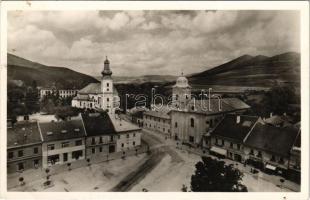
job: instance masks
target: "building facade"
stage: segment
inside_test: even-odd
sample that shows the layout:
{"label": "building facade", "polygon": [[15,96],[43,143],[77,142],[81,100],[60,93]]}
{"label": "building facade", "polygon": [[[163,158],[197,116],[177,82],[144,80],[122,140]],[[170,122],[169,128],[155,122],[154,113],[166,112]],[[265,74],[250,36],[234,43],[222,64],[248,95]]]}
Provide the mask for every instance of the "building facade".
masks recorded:
{"label": "building facade", "polygon": [[78,91],[79,90],[73,89],[57,89],[56,87],[52,87],[50,88],[41,88],[40,91],[40,99],[43,99],[45,96],[50,95],[57,95],[58,93],[59,97],[63,98],[74,97],[77,95]]}
{"label": "building facade", "polygon": [[85,137],[86,135],[82,120],[80,119],[74,119],[74,120],[55,122],[39,122],[39,130],[43,140],[42,145],[42,163],[43,169],[53,165],[69,163],[79,160],[85,159]]}
{"label": "building facade", "polygon": [[116,152],[116,143],[117,135],[113,125],[109,116],[107,113],[91,113],[87,114],[81,114],[86,132],[86,158],[93,159],[95,159],[99,157],[105,157],[109,154]]}
{"label": "building facade", "polygon": [[143,126],[144,128],[152,130],[157,131],[171,137],[171,118],[169,114],[170,110],[171,112],[171,107],[166,106],[168,105],[158,106],[154,105],[150,110],[143,113]]}
{"label": "building facade", "polygon": [[109,114],[115,114],[116,109],[119,109],[120,103],[120,99],[117,91],[113,84],[112,73],[110,69],[110,63],[108,59],[106,58],[104,62],[104,68],[102,72],[101,82],[99,83],[91,83],[84,88],[79,91],[78,90],[77,96],[73,98],[72,102],[72,106],[80,108],[99,109],[107,110]]}
{"label": "building facade", "polygon": [[20,172],[29,169],[36,169],[41,168],[42,164],[42,147],[40,134],[38,130],[38,126],[36,121],[22,121],[24,122],[19,122],[15,124],[10,125],[7,130],[7,173]]}

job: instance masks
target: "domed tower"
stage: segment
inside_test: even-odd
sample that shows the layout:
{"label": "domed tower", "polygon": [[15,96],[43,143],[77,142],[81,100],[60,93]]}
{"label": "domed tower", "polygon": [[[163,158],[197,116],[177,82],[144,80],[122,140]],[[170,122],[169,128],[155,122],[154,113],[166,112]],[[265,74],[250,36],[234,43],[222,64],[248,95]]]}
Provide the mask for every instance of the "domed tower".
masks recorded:
{"label": "domed tower", "polygon": [[111,75],[112,75],[112,71],[110,69],[110,63],[107,57],[106,56],[106,60],[104,62],[104,68],[102,72],[101,71],[102,76],[101,83],[102,99],[101,106],[103,110],[108,110],[109,114],[113,114],[113,81]]}
{"label": "domed tower", "polygon": [[183,75],[183,71],[181,75],[181,76],[177,78],[176,83],[173,87],[172,90],[173,101],[172,105],[177,108],[182,109],[184,109],[185,108],[188,101],[190,101],[191,97],[191,88],[189,84],[188,83],[188,79]]}

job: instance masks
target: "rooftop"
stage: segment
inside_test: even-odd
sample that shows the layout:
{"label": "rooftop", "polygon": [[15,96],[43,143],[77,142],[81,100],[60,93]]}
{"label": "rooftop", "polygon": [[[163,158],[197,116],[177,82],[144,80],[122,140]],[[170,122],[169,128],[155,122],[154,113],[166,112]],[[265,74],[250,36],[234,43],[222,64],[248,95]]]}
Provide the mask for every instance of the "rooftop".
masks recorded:
{"label": "rooftop", "polygon": [[[101,83],[91,83],[89,84],[85,87],[78,91],[80,92],[77,93],[82,94],[102,94],[101,85]],[[113,91],[114,95],[118,95],[118,92],[115,87],[113,87]]]}
{"label": "rooftop", "polygon": [[297,129],[293,127],[276,127],[268,124],[256,123],[256,124],[251,132],[244,142],[246,144],[245,145],[272,153],[283,156],[288,156],[290,151],[292,148],[296,138],[298,134],[298,129]]}
{"label": "rooftop", "polygon": [[141,129],[137,126],[131,123],[121,119],[116,115],[113,117],[114,116],[110,116],[110,118],[112,122],[116,132],[125,132],[130,131],[139,130]]}
{"label": "rooftop", "polygon": [[147,115],[160,118],[170,119],[170,115],[168,113],[173,109],[167,105],[155,105],[157,106],[153,106],[153,110],[151,110],[144,112],[144,115]]}
{"label": "rooftop", "polygon": [[84,128],[85,126],[87,136],[105,135],[110,134],[114,134],[116,133],[112,122],[109,116],[106,112],[102,112],[104,113],[95,113],[83,114],[81,115],[84,123]]}
{"label": "rooftop", "polygon": [[216,98],[210,98],[212,99],[198,100],[192,99],[187,105],[187,112],[193,112],[210,115],[220,113],[224,113],[233,111],[242,110],[250,108],[250,106],[244,103],[244,102],[237,98],[226,98],[222,99]]}
{"label": "rooftop", "polygon": [[240,120],[237,124],[237,116],[235,115],[226,115],[216,127],[212,132],[211,135],[221,136],[222,137],[231,139],[237,142],[242,143],[246,135],[247,135],[258,119],[258,117],[252,116],[247,116],[243,115],[239,116]]}
{"label": "rooftop", "polygon": [[11,148],[23,145],[28,145],[36,143],[40,143],[41,141],[40,133],[39,132],[37,122],[30,122],[24,121],[26,122],[20,122],[15,124],[12,128],[8,128],[7,131],[7,147],[10,148]]}
{"label": "rooftop", "polygon": [[75,119],[67,121],[51,122],[40,122],[39,125],[40,131],[44,142],[53,141],[63,140],[83,137],[86,135],[85,132],[82,120],[80,119]]}

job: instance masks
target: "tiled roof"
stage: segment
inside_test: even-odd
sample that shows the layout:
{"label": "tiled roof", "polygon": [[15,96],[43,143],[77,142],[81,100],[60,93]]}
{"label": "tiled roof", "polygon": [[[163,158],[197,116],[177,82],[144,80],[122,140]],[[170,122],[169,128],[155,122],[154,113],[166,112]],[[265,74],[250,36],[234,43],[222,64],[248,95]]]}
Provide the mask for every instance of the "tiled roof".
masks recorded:
{"label": "tiled roof", "polygon": [[55,122],[40,122],[39,125],[40,131],[42,135],[43,139],[44,142],[53,141],[63,140],[76,138],[80,138],[85,136],[85,132],[82,120],[80,119],[74,119],[74,120]]}
{"label": "tiled roof", "polygon": [[27,145],[36,143],[40,143],[41,141],[40,133],[39,132],[37,122],[28,122],[24,121],[26,122],[20,122],[15,124],[12,128],[8,128],[7,131],[7,147],[10,148],[11,148],[23,145]]}
{"label": "tiled roof", "polygon": [[244,144],[250,147],[259,149],[272,153],[283,156],[288,156],[291,149],[292,148],[298,133],[298,129],[291,127],[275,127],[271,125],[267,124],[257,123],[256,124],[253,129],[244,142]]}
{"label": "tiled roof", "polygon": [[129,131],[140,130],[140,128],[134,124],[126,121],[124,120],[122,120],[116,116],[115,117],[111,116],[110,118],[112,122],[116,132],[125,132]]}
{"label": "tiled roof", "polygon": [[[101,87],[101,83],[91,83],[89,84],[78,92],[80,94],[102,94]],[[114,86],[113,88],[113,93],[114,95],[118,95],[118,92]]]}
{"label": "tiled roof", "polygon": [[109,116],[106,112],[102,112],[104,113],[98,113],[82,114],[82,118],[84,123],[84,126],[86,130],[86,135],[89,136],[103,135],[110,134],[115,134],[115,130],[113,126],[113,124]]}
{"label": "tiled roof", "polygon": [[258,117],[252,116],[247,116],[241,115],[240,117],[240,121],[241,122],[237,123],[237,116],[235,115],[226,115],[211,133],[212,136],[218,136],[231,139],[232,140],[237,142],[242,143],[246,135],[247,135],[258,119]]}
{"label": "tiled roof", "polygon": [[231,111],[247,109],[251,107],[249,106],[242,101],[236,98],[226,98],[222,99],[212,98],[210,99],[200,100],[196,100],[192,99],[187,105],[187,111],[189,112],[193,112],[205,114],[209,115],[213,114],[231,112]]}
{"label": "tiled roof", "polygon": [[155,109],[144,112],[144,115],[147,115],[160,118],[170,119],[170,115],[168,114],[172,109],[172,108],[166,105],[157,105],[153,107]]}

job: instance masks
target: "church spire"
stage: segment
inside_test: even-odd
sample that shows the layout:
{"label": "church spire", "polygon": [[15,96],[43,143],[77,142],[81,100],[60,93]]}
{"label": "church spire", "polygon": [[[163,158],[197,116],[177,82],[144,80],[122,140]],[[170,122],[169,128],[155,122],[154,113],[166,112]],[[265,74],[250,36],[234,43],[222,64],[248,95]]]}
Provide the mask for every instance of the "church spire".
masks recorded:
{"label": "church spire", "polygon": [[102,72],[101,71],[102,75],[103,76],[111,76],[112,75],[112,71],[110,69],[110,63],[106,55],[106,60],[104,62],[104,68]]}

